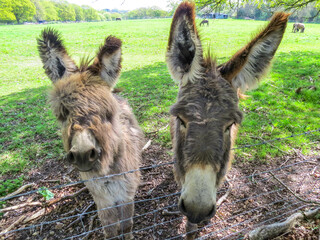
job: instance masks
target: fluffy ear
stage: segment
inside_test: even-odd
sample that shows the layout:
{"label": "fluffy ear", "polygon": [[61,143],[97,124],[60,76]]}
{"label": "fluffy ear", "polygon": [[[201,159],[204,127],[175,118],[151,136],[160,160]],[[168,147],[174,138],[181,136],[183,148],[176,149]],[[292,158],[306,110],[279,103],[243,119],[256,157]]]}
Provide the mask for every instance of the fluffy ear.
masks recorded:
{"label": "fluffy ear", "polygon": [[223,64],[218,67],[222,76],[232,84],[235,88],[239,88],[243,92],[254,87],[265,73],[266,73],[273,57],[283,37],[287,24],[289,14],[281,12],[275,14],[265,29],[264,29],[243,48],[236,53],[229,61]]}
{"label": "fluffy ear", "polygon": [[184,85],[189,81],[193,82],[198,77],[202,74],[202,69],[201,64],[203,60],[203,53],[201,44],[196,27],[195,22],[195,8],[194,3],[186,2],[182,2],[178,7],[175,13],[172,21],[166,56],[166,60],[168,67],[170,73],[173,79]]}
{"label": "fluffy ear", "polygon": [[55,30],[51,28],[45,28],[42,32],[39,38],[37,38],[38,49],[40,56],[43,63],[43,67],[47,75],[51,80],[54,84],[58,80],[66,76],[71,73],[76,72],[78,69],[73,60],[69,56],[64,46],[59,33]]}
{"label": "fluffy ear", "polygon": [[89,67],[89,71],[96,75],[100,75],[103,80],[107,82],[108,85],[112,88],[115,84],[120,74],[121,68],[121,59],[122,61],[121,54],[122,56],[121,49],[122,43],[120,39],[112,36],[108,36],[105,40],[104,46],[101,46],[95,59],[93,64]]}

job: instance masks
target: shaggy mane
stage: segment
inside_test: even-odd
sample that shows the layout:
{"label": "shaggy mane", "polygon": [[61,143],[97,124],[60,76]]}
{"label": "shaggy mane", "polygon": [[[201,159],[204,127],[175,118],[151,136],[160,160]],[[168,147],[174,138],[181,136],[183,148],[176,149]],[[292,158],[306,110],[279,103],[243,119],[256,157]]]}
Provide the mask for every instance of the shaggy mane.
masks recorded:
{"label": "shaggy mane", "polygon": [[86,72],[84,71],[88,70],[89,66],[93,63],[94,57],[85,56],[81,58],[80,61],[79,71],[82,72]]}

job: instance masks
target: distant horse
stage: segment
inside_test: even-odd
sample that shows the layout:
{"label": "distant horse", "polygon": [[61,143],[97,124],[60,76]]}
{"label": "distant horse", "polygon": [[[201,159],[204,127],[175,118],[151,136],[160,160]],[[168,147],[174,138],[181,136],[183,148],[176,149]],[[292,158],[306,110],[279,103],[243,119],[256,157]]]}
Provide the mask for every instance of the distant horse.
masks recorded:
{"label": "distant horse", "polygon": [[121,21],[121,18],[116,18],[116,21]]}
{"label": "distant horse", "polygon": [[200,38],[195,23],[195,5],[186,1],[179,5],[173,17],[166,55],[166,60],[169,71],[173,79],[179,83],[179,91],[176,103],[171,107],[170,130],[174,152],[174,172],[175,178],[181,188],[181,194],[178,205],[180,210],[188,219],[186,229],[187,233],[187,239],[193,239],[198,223],[212,218],[215,214],[217,208],[216,203],[216,193],[230,167],[232,159],[232,150],[238,128],[244,115],[237,106],[242,93],[253,88],[265,74],[280,43],[286,28],[289,14],[281,12],[274,15],[269,24],[244,47],[232,56],[230,60],[218,66],[214,57],[204,53]]}
{"label": "distant horse", "polygon": [[202,20],[200,24],[200,26],[205,25],[203,24],[207,24],[208,27],[209,25],[209,21],[207,20]]}
{"label": "distant horse", "polygon": [[303,33],[305,29],[305,25],[301,23],[294,23],[293,26],[292,32],[295,32],[293,33],[298,32],[299,32],[299,29],[301,33]]}

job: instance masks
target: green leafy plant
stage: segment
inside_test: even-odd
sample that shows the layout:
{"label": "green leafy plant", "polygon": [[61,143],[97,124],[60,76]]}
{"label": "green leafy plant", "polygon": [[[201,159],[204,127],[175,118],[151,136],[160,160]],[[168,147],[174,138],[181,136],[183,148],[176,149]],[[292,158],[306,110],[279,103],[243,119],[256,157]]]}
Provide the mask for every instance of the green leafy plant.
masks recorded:
{"label": "green leafy plant", "polygon": [[45,187],[42,187],[38,189],[38,193],[40,193],[47,201],[53,198],[54,197],[54,193],[52,193],[49,189]]}

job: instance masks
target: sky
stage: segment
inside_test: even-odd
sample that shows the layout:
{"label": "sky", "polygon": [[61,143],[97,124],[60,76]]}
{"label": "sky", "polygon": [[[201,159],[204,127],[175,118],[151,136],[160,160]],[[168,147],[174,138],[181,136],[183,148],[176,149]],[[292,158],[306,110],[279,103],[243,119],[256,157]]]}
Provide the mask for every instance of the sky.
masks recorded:
{"label": "sky", "polygon": [[88,5],[98,10],[105,9],[112,9],[127,10],[131,10],[143,7],[148,7],[157,6],[164,10],[167,10],[167,1],[169,0],[67,0],[68,2],[77,4],[78,5]]}

